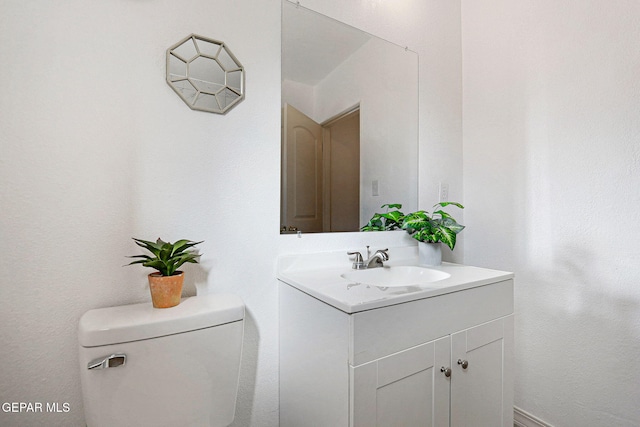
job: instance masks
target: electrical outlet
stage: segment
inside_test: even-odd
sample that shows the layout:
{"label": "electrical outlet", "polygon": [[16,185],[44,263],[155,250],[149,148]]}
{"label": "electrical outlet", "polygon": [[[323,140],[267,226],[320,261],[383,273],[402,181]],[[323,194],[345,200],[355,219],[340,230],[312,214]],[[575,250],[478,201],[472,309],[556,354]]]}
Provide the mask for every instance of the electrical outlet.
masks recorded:
{"label": "electrical outlet", "polygon": [[379,196],[379,184],[378,180],[373,180],[372,183],[372,196]]}
{"label": "electrical outlet", "polygon": [[449,201],[449,185],[448,183],[440,182],[439,185],[439,202],[444,202]]}

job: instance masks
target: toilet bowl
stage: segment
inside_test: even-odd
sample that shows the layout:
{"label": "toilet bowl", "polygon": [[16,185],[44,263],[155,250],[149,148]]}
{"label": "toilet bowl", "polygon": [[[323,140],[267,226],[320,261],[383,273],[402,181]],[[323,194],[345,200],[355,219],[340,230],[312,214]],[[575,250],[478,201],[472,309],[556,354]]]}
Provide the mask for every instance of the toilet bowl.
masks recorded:
{"label": "toilet bowl", "polygon": [[91,310],[82,315],[79,323],[80,367],[84,410],[87,425],[93,427],[147,426],[208,426],[212,427],[227,426],[234,420],[244,327],[244,304],[238,296],[227,294],[212,294],[187,298],[178,306],[167,309],[154,309],[151,303],[137,304]]}

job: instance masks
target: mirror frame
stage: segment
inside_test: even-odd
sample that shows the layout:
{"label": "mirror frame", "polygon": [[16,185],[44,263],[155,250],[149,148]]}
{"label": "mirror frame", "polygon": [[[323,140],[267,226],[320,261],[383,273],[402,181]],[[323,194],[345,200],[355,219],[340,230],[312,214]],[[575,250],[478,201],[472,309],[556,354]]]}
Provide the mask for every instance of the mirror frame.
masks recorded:
{"label": "mirror frame", "polygon": [[[245,95],[245,75],[244,68],[225,43],[220,41],[193,34],[191,34],[170,47],[166,50],[166,80],[169,85],[176,93],[191,109],[220,114],[225,114],[243,100]],[[211,64],[211,77],[196,75],[194,65],[196,61],[202,62],[204,60]],[[214,74],[219,74],[223,76],[221,81],[215,81]]]}

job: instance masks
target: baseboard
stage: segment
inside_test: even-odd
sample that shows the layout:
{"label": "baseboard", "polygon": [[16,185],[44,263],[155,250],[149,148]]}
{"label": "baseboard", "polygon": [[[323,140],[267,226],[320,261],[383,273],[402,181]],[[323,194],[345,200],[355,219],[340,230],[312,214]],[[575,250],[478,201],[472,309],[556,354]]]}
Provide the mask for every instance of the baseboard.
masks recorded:
{"label": "baseboard", "polygon": [[554,427],[549,424],[532,415],[521,409],[517,407],[514,407],[514,427]]}

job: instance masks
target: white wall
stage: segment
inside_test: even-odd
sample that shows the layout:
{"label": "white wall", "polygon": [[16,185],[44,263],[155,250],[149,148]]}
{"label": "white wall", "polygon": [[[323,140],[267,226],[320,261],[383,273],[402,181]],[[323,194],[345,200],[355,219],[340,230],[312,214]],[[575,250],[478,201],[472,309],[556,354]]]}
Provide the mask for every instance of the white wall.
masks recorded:
{"label": "white wall", "polygon": [[464,166],[465,236],[465,262],[516,271],[516,405],[557,427],[590,426],[640,426],[640,372],[635,363],[640,351],[640,246],[637,241],[640,235],[640,49],[640,3],[634,0],[520,0],[462,0],[463,57]]}
{"label": "white wall", "polygon": [[287,103],[293,106],[300,111],[305,113],[307,116],[312,117],[315,115],[315,91],[313,86],[286,79],[282,79],[282,106],[284,109],[284,104]]}
{"label": "white wall", "polygon": [[[202,264],[188,268],[187,292],[193,294],[197,285],[203,292],[236,292],[247,304],[246,331],[236,426],[274,426],[278,424],[277,324],[276,257],[282,253],[354,249],[411,243],[404,232],[289,236],[279,236],[280,80],[280,2],[276,0],[195,0],[178,11],[176,3],[165,0],[93,2],[62,0],[56,2],[4,0],[0,5],[0,56],[5,63],[0,72],[0,202],[2,213],[0,233],[3,308],[0,313],[1,402],[68,402],[72,411],[60,414],[0,414],[1,426],[45,425],[83,426],[78,370],[76,325],[80,315],[88,309],[149,300],[144,268],[120,267],[138,250],[129,238],[204,239]],[[458,59],[442,60],[439,39],[450,39],[459,56],[459,11],[446,0],[405,0],[386,3],[371,1],[310,0],[302,4],[419,52],[421,61],[420,124],[421,159],[441,154],[438,161],[420,174],[421,208],[435,202],[435,180],[448,179],[453,196],[461,195],[460,89]],[[165,83],[165,49],[191,32],[223,40],[246,68],[247,98],[225,116],[191,111]]]}

